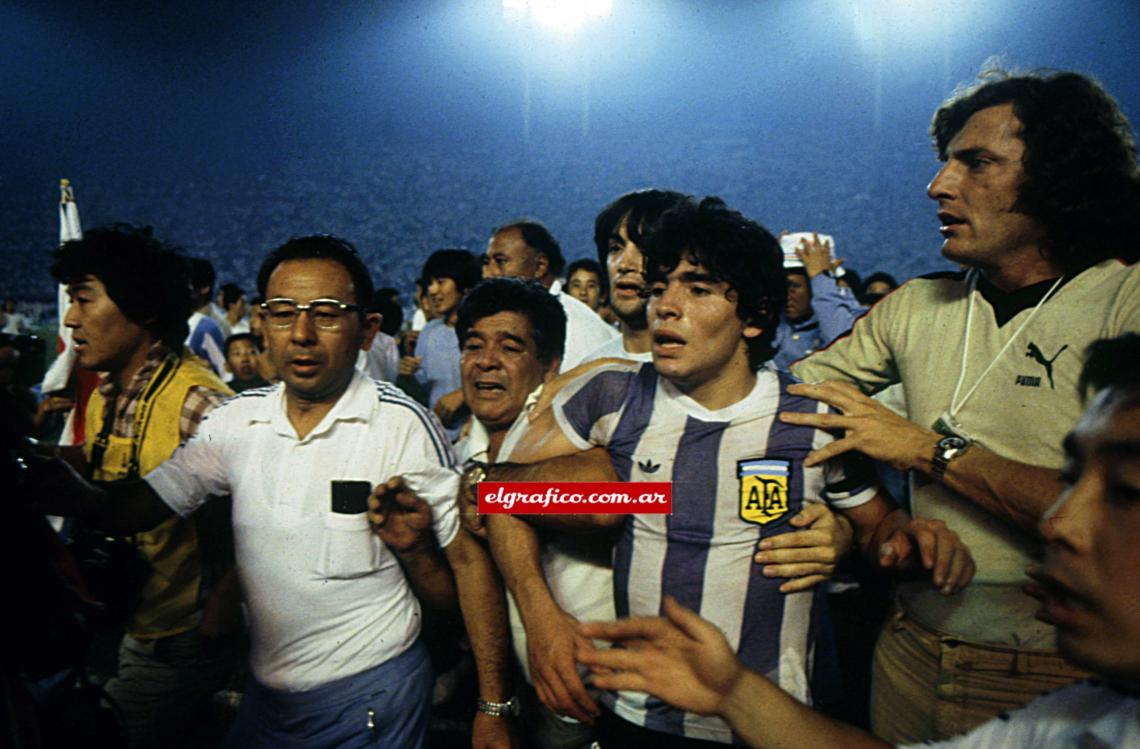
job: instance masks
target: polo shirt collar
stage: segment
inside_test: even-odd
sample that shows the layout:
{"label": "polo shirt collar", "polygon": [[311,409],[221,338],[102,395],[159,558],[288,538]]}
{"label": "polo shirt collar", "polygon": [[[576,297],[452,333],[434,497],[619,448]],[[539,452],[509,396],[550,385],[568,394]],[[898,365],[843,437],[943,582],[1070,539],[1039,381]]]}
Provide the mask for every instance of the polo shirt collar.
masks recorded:
{"label": "polo shirt collar", "polygon": [[[353,377],[348,387],[318,425],[300,442],[304,442],[315,438],[330,430],[337,421],[359,421],[368,422],[378,401],[374,383],[354,367]],[[252,417],[249,422],[268,422],[277,434],[297,440],[297,433],[286,414],[285,383],[280,383],[269,399],[266,410]]]}

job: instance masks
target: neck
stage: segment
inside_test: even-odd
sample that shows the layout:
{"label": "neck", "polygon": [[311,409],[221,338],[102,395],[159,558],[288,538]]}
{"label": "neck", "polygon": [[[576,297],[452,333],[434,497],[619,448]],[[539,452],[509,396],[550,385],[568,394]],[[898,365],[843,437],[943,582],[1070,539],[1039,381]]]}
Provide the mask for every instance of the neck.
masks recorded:
{"label": "neck", "polygon": [[309,400],[291,392],[287,384],[285,389],[286,411],[287,418],[296,431],[298,438],[302,439],[308,435],[323,419],[344,394],[347,389],[347,382],[344,387],[340,388],[335,395],[317,400]]}
{"label": "neck", "polygon": [[703,407],[711,411],[716,411],[739,402],[749,395],[757,381],[757,374],[749,367],[746,354],[738,352],[717,376],[705,382],[690,386],[685,386],[675,383],[682,392]]}
{"label": "neck", "polygon": [[153,346],[154,342],[152,341],[140,347],[133,351],[123,367],[119,369],[108,373],[108,377],[121,389],[125,388],[134,376],[145,366],[148,354]]}
{"label": "neck", "polygon": [[1060,277],[1065,272],[1062,267],[1036,247],[1032,247],[1011,257],[999,265],[992,267],[979,266],[978,271],[984,275],[989,282],[999,289],[1008,293],[1044,281]]}
{"label": "neck", "polygon": [[623,346],[627,352],[640,354],[651,351],[652,345],[652,336],[648,327],[638,329],[631,327],[623,321],[621,324],[621,333],[623,341]]}
{"label": "neck", "polygon": [[509,428],[505,428],[494,431],[488,430],[489,437],[487,453],[488,457],[487,463],[493,463],[497,462],[499,452]]}

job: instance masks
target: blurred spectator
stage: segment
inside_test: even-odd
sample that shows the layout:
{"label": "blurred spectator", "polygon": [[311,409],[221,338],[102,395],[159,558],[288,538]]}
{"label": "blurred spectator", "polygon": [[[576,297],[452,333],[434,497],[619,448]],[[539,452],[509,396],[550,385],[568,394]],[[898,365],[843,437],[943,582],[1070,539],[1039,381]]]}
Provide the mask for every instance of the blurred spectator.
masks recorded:
{"label": "blurred spectator", "polygon": [[194,310],[188,321],[189,329],[186,344],[195,355],[206,361],[219,377],[224,376],[226,371],[225,364],[224,345],[228,332],[228,323],[223,312],[217,309],[212,300],[212,296],[215,274],[212,264],[207,260],[200,258],[190,258],[190,281]]}
{"label": "blurred spectator", "polygon": [[237,333],[227,338],[225,343],[226,369],[232,374],[232,378],[227,384],[236,394],[249,389],[266,386],[270,384],[268,380],[260,375],[258,368],[258,364],[260,352],[253,334],[248,333]]}
{"label": "blurred spectator", "polygon": [[863,292],[860,298],[863,305],[871,308],[887,294],[898,288],[899,284],[893,276],[883,271],[878,271],[869,275],[863,284]]}
{"label": "blurred spectator", "polygon": [[245,294],[237,284],[227,283],[220,288],[218,295],[218,303],[224,312],[231,334],[246,333],[250,331],[248,316],[248,304]]}
{"label": "blurred spectator", "polygon": [[567,281],[565,285],[565,291],[597,313],[600,307],[607,300],[607,292],[605,280],[600,267],[596,261],[587,258],[575,261],[567,267]]}
{"label": "blurred spectator", "polygon": [[381,289],[374,293],[369,310],[381,316],[380,328],[367,351],[360,351],[356,367],[374,379],[395,384],[399,373],[400,353],[398,343],[395,337],[385,331],[386,326],[389,331],[394,323],[397,333],[402,322],[402,311],[398,303],[393,297],[391,289]]}
{"label": "blurred spectator", "polygon": [[20,335],[31,332],[30,322],[27,316],[16,311],[16,304],[14,300],[9,299],[4,302],[2,313],[0,311],[0,332],[8,334]]}
{"label": "blurred spectator", "polygon": [[788,371],[792,363],[823,347],[849,330],[856,319],[865,312],[849,289],[839,285],[835,277],[830,242],[821,242],[814,234],[811,240],[803,239],[796,249],[796,258],[785,257],[785,271],[787,283],[787,297],[774,342],[777,352],[772,361],[780,371]]}
{"label": "blurred spectator", "polygon": [[[399,376],[413,376],[422,389],[421,394],[443,424],[453,442],[468,413],[464,407],[459,365],[460,349],[454,328],[460,303],[465,294],[480,281],[479,261],[475,255],[463,249],[442,249],[432,253],[424,265],[422,279],[431,307],[437,315],[422,330],[416,343],[415,355],[402,357],[399,364]],[[400,380],[399,385],[414,396],[414,392],[408,390],[406,380]]]}
{"label": "blurred spectator", "polygon": [[493,230],[483,262],[483,274],[485,278],[504,277],[518,277],[538,280],[559,299],[566,313],[567,321],[566,346],[560,371],[567,371],[583,361],[586,355],[603,344],[618,337],[617,333],[586,305],[568,294],[555,288],[554,283],[565,265],[560,246],[547,227],[539,222],[531,220],[519,220],[501,226]]}

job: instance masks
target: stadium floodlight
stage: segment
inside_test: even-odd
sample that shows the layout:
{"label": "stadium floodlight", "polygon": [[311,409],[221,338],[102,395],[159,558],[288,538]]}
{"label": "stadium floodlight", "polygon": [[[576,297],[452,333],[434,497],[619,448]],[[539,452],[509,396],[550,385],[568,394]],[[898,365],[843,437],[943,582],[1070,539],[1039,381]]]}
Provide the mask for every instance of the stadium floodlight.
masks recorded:
{"label": "stadium floodlight", "polygon": [[536,25],[567,33],[571,33],[588,21],[594,19],[608,18],[612,13],[613,0],[503,0],[502,7],[506,17],[514,19],[530,18]]}

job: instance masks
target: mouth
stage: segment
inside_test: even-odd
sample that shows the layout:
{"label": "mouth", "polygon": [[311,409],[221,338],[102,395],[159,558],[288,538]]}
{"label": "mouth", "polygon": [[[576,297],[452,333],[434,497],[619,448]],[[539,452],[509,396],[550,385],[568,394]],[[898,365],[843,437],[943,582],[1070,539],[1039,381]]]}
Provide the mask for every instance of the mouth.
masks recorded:
{"label": "mouth", "polygon": [[680,350],[686,343],[685,339],[675,332],[668,330],[656,330],[653,335],[653,349],[655,353],[662,354],[667,354],[674,353]]}
{"label": "mouth", "polygon": [[944,235],[949,235],[954,233],[958,227],[966,223],[965,219],[954,214],[945,211],[941,211],[937,214],[940,224],[940,232]]}
{"label": "mouth", "polygon": [[613,286],[614,294],[618,296],[627,297],[631,298],[640,296],[644,284],[637,279],[632,277],[626,277],[618,280]]}
{"label": "mouth", "polygon": [[1082,615],[1090,609],[1087,601],[1070,587],[1040,568],[1031,568],[1027,573],[1033,581],[1025,587],[1026,592],[1040,602],[1040,607],[1036,615],[1039,620],[1061,629],[1077,627]]}
{"label": "mouth", "polygon": [[303,356],[291,357],[289,363],[290,368],[297,374],[304,376],[307,375],[315,374],[322,364],[321,361],[314,357]]}
{"label": "mouth", "polygon": [[506,388],[503,384],[491,381],[477,381],[474,385],[474,389],[479,393],[488,393],[486,394],[505,392]]}

